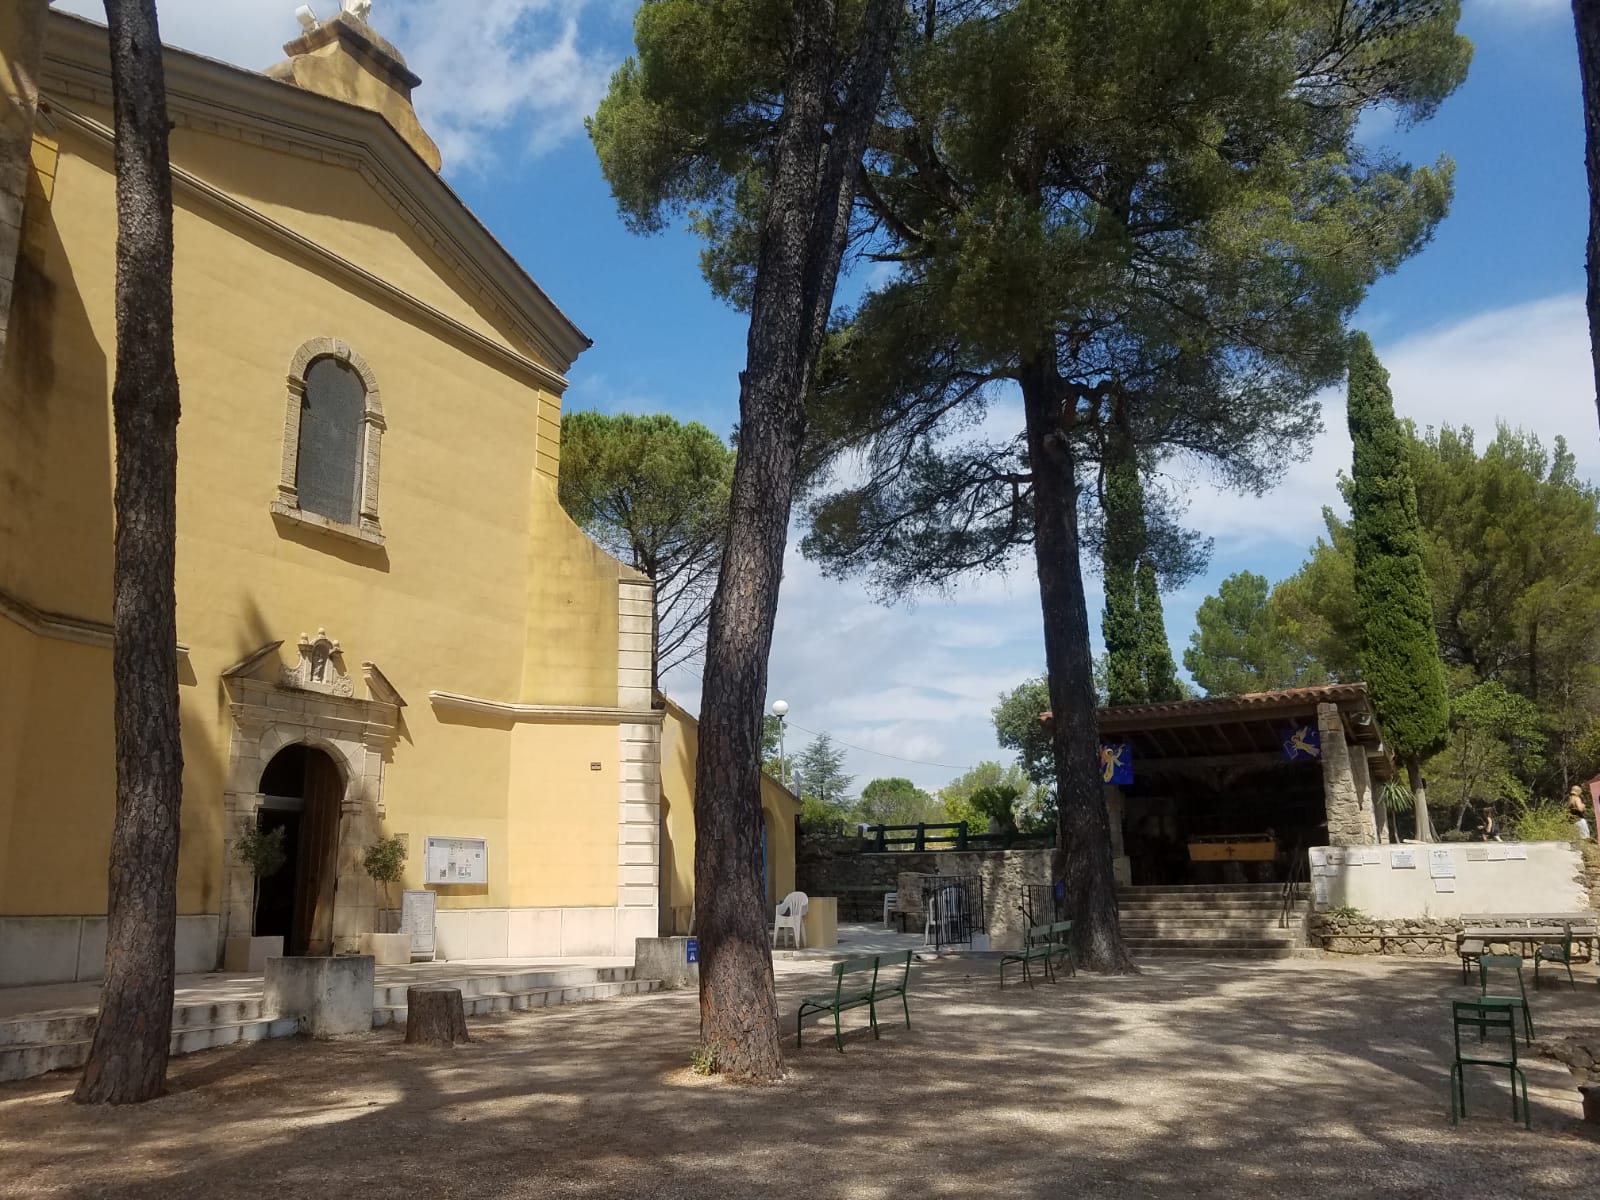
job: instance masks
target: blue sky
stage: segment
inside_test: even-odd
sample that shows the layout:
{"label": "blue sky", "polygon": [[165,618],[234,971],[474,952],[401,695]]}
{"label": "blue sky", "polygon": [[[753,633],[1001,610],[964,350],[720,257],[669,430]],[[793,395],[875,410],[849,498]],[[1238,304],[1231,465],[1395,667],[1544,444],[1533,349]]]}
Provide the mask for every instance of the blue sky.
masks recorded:
{"label": "blue sky", "polygon": [[[727,434],[736,416],[736,376],[744,357],[745,319],[710,297],[698,273],[698,244],[684,232],[636,238],[620,222],[581,125],[630,45],[633,5],[623,0],[375,0],[371,23],[400,47],[424,82],[414,97],[423,122],[442,144],[446,177],[526,268],[596,342],[571,373],[567,405],[613,411],[665,411]],[[1419,163],[1447,155],[1456,162],[1456,202],[1430,246],[1373,290],[1359,316],[1392,373],[1398,409],[1425,425],[1468,424],[1488,435],[1498,419],[1570,440],[1587,475],[1600,479],[1600,464],[1582,297],[1587,204],[1578,81],[1569,6],[1561,0],[1467,0],[1462,28],[1477,45],[1470,78],[1430,122],[1405,131],[1374,123],[1371,140]],[[1034,580],[1025,570],[964,585],[951,597],[927,597],[911,608],[881,609],[856,585],[825,580],[791,548],[771,667],[771,693],[791,702],[789,750],[823,728],[848,744],[859,785],[878,775],[904,774],[931,788],[998,751],[988,715],[998,693],[1043,668]],[[1189,523],[1217,541],[1210,571],[1165,600],[1169,634],[1180,656],[1199,602],[1225,575],[1246,568],[1276,579],[1294,570],[1321,528],[1321,506],[1337,503],[1334,474],[1349,461],[1341,396],[1324,397],[1324,429],[1274,492],[1261,499],[1219,494],[1204,478],[1174,477],[1190,500]],[[290,0],[158,0],[164,40],[247,67],[264,68],[296,30]],[[699,681],[685,673],[667,682],[676,697],[695,707]],[[63,0],[58,6],[104,19],[95,0]],[[1090,578],[1091,602],[1098,616],[1098,582]],[[336,0],[311,0],[324,17]]]}

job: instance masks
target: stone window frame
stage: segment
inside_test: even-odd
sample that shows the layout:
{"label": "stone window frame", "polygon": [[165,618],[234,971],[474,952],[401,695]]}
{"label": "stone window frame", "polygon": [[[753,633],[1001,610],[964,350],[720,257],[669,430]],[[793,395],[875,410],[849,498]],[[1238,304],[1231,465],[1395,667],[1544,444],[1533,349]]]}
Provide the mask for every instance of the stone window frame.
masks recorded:
{"label": "stone window frame", "polygon": [[[276,516],[341,537],[380,547],[384,544],[378,513],[378,493],[382,435],[386,429],[378,381],[368,362],[344,340],[318,336],[303,343],[292,358],[287,375],[283,446],[277,493],[269,508]],[[296,483],[301,417],[306,389],[306,375],[312,363],[323,358],[335,358],[358,373],[365,389],[360,446],[360,484],[356,523],[341,522],[300,508]]]}

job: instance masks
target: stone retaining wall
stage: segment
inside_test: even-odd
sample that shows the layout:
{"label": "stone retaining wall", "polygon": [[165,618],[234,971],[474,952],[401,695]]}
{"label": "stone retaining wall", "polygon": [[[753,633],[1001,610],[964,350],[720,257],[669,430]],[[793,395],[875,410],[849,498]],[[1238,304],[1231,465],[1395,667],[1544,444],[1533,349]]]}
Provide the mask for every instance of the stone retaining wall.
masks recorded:
{"label": "stone retaining wall", "polygon": [[[983,851],[859,853],[797,863],[797,889],[810,895],[837,897],[840,921],[874,921],[882,919],[884,894],[900,891],[901,876],[939,875],[974,876],[982,880],[992,948],[1002,949],[1020,945],[1022,920],[1019,909],[1026,885],[1050,883],[1051,849]],[[922,922],[920,889],[912,887],[905,889],[897,910],[906,914],[906,927],[920,929]]]}
{"label": "stone retaining wall", "polygon": [[1375,921],[1367,917],[1345,917],[1324,913],[1312,913],[1310,919],[1308,933],[1310,944],[1337,953],[1437,957],[1455,957],[1456,937],[1462,926],[1457,920],[1421,918]]}

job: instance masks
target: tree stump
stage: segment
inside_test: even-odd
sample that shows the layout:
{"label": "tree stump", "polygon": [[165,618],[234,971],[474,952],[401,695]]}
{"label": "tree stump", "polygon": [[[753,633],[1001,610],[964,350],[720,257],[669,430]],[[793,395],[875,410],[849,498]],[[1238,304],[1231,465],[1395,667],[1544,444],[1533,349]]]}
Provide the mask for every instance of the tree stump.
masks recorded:
{"label": "tree stump", "polygon": [[471,1040],[466,1029],[462,993],[455,987],[423,984],[410,986],[407,990],[407,1005],[408,1011],[405,1042],[409,1044],[450,1045]]}

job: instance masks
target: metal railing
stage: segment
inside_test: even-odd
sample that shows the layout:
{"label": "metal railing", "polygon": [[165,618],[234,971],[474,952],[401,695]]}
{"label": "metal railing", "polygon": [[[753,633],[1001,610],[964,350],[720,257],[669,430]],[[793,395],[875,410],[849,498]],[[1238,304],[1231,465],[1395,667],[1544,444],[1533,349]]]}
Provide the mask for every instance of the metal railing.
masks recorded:
{"label": "metal railing", "polygon": [[1296,842],[1283,892],[1279,923],[1280,928],[1289,928],[1289,916],[1296,898],[1296,890],[1306,877],[1307,849],[1303,839]]}
{"label": "metal railing", "polygon": [[919,852],[930,849],[967,850],[970,840],[966,821],[952,823],[920,823],[912,825],[877,825],[865,827],[865,837],[872,845],[874,852],[883,853],[891,850],[908,848]]}
{"label": "metal railing", "polygon": [[927,938],[937,951],[948,945],[971,945],[973,934],[988,932],[982,879],[974,876],[924,876],[921,882],[921,893]]}

